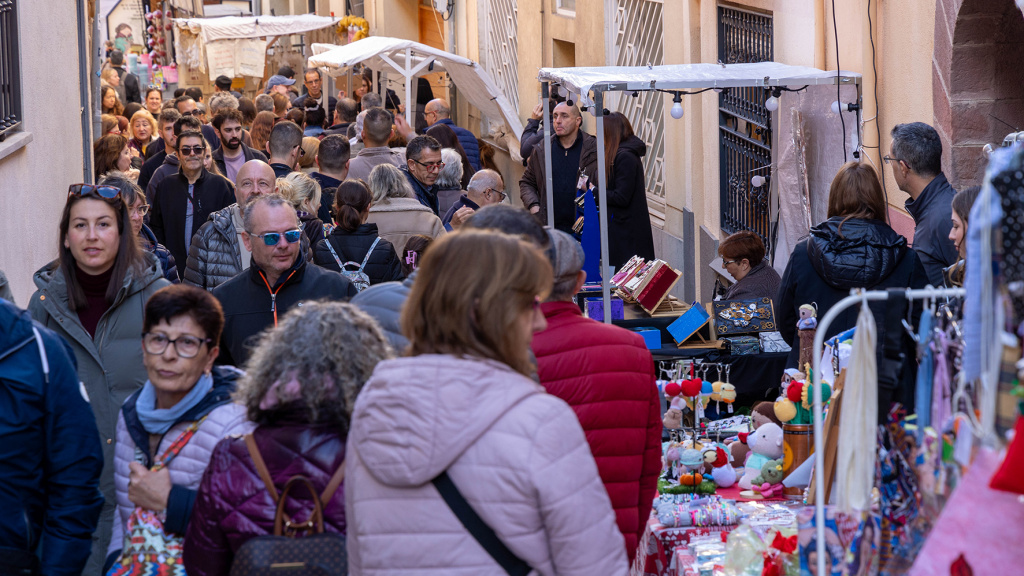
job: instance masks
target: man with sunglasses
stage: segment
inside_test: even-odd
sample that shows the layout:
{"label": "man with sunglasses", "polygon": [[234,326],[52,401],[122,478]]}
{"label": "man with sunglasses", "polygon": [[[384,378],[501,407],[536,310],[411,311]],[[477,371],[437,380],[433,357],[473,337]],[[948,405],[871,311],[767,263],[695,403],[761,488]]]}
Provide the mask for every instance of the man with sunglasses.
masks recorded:
{"label": "man with sunglasses", "polygon": [[206,148],[202,134],[197,131],[184,131],[177,138],[177,155],[180,160],[180,168],[178,172],[165,178],[157,185],[151,204],[151,228],[160,243],[167,247],[175,259],[179,277],[184,277],[189,248],[193,236],[208,219],[210,214],[233,204],[235,199],[231,183],[223,177],[209,173],[202,164]]}
{"label": "man with sunglasses", "polygon": [[436,182],[441,169],[444,165],[441,153],[441,144],[435,139],[426,135],[413,138],[406,147],[406,164],[404,172],[419,202],[432,210],[436,216],[440,216],[439,212],[438,189]]}
{"label": "man with sunglasses", "polygon": [[448,231],[460,228],[463,223],[478,210],[484,206],[501,203],[507,196],[504,190],[503,180],[500,174],[490,169],[484,169],[475,173],[468,184],[466,192],[453,204],[444,216],[442,222]]}
{"label": "man with sunglasses", "polygon": [[250,200],[244,210],[242,239],[245,247],[252,255],[249,269],[218,287],[212,293],[222,304],[225,320],[218,363],[242,366],[247,360],[254,340],[264,329],[276,326],[280,319],[294,306],[301,306],[303,301],[320,300],[346,301],[357,293],[355,288],[344,275],[308,263],[301,250],[301,241],[303,234],[297,213],[287,200],[277,194],[259,195]]}
{"label": "man with sunglasses", "polygon": [[144,189],[148,200],[152,203],[157,186],[168,176],[179,171],[180,159],[177,154],[176,148],[179,135],[187,131],[199,131],[201,127],[199,120],[193,116],[180,116],[171,126],[172,140],[171,147],[167,149],[163,162],[150,176]]}
{"label": "man with sunglasses", "polygon": [[[202,114],[195,99],[186,93],[175,99],[175,107],[182,116],[193,116],[200,120]],[[215,150],[219,148],[221,144],[216,132],[212,126],[201,122],[201,128],[203,136],[210,144],[212,149]]]}
{"label": "man with sunglasses", "polygon": [[269,157],[269,164],[279,178],[293,172],[299,159],[304,153],[301,145],[304,131],[296,124],[290,121],[281,121],[273,127],[266,146]]}

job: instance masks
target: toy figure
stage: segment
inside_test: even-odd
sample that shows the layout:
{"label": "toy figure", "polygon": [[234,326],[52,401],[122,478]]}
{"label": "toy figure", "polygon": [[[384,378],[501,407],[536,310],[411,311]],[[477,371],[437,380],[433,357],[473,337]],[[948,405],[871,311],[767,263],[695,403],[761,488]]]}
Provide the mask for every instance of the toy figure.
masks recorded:
{"label": "toy figure", "polygon": [[766,498],[783,495],[783,488],[782,481],[784,476],[782,459],[775,459],[766,462],[762,467],[760,474],[752,480],[752,488]]}
{"label": "toy figure", "polygon": [[703,454],[705,462],[712,468],[711,476],[715,483],[719,487],[726,488],[732,486],[736,481],[736,473],[731,463],[731,459],[728,453],[720,446],[714,446],[705,450]]}
{"label": "toy figure", "polygon": [[753,481],[761,472],[763,467],[766,462],[780,458],[783,454],[783,431],[781,427],[773,423],[766,423],[760,427],[748,436],[747,443],[752,453],[748,457],[745,465],[743,475],[739,481],[739,486],[746,490],[751,489]]}
{"label": "toy figure", "polygon": [[816,329],[817,324],[816,315],[816,308],[814,304],[804,304],[799,307],[799,319],[797,323],[797,328],[800,330],[807,330]]}
{"label": "toy figure", "polygon": [[700,451],[691,448],[681,451],[679,462],[686,469],[686,473],[681,473],[679,477],[679,483],[683,485],[692,486],[698,486],[703,480],[702,472],[704,468],[705,461]]}

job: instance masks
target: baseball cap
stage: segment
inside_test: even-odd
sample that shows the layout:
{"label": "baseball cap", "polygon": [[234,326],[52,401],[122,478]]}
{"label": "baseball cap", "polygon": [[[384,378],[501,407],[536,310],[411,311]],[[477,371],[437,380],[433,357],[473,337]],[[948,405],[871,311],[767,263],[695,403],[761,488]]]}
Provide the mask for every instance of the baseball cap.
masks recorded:
{"label": "baseball cap", "polygon": [[551,243],[548,253],[552,263],[555,284],[574,277],[583,267],[585,260],[585,255],[581,244],[568,234],[557,229],[547,229]]}
{"label": "baseball cap", "polygon": [[268,80],[267,87],[268,91],[274,87],[278,85],[283,85],[290,86],[294,84],[296,80],[286,78],[280,75],[274,75]]}

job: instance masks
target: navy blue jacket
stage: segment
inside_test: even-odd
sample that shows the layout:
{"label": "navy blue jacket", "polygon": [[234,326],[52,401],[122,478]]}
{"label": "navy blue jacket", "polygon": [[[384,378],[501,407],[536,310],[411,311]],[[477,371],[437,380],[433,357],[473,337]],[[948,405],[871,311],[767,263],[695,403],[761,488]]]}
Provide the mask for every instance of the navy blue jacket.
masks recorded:
{"label": "navy blue jacket", "polygon": [[28,313],[5,301],[0,301],[0,487],[0,565],[12,565],[21,560],[34,564],[36,551],[41,550],[40,573],[48,575],[78,576],[82,572],[92,548],[92,534],[96,528],[104,500],[99,490],[99,478],[104,462],[95,417],[81,390],[72,351],[61,338],[32,320]]}
{"label": "navy blue jacket", "polygon": [[174,257],[166,247],[158,243],[154,234],[148,226],[143,225],[140,235],[140,239],[143,240],[143,247],[154,254],[157,258],[161,267],[165,279],[172,283],[178,284],[180,280]]}
{"label": "navy blue jacket", "polygon": [[431,209],[436,216],[440,217],[439,209],[438,188],[436,184],[428,188],[424,184],[419,181],[403,166],[400,169],[406,177],[418,201],[425,206]]}
{"label": "navy blue jacket", "polygon": [[480,154],[476,136],[470,131],[464,128],[458,126],[450,119],[446,118],[438,121],[430,127],[442,124],[447,125],[455,132],[473,168],[478,171],[481,169],[480,160]]}

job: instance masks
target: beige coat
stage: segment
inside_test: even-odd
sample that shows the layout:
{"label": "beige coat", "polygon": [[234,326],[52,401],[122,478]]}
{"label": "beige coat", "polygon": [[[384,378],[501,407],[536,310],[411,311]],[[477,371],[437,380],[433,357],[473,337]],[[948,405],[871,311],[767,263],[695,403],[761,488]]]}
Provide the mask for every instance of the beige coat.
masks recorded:
{"label": "beige coat", "polygon": [[387,201],[371,205],[367,222],[376,224],[378,228],[378,233],[381,238],[392,243],[397,253],[401,256],[406,243],[411,236],[420,234],[435,238],[446,233],[440,219],[427,207],[423,205],[415,198],[392,198]]}

